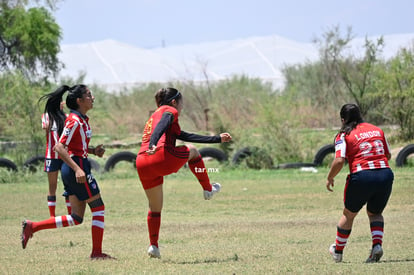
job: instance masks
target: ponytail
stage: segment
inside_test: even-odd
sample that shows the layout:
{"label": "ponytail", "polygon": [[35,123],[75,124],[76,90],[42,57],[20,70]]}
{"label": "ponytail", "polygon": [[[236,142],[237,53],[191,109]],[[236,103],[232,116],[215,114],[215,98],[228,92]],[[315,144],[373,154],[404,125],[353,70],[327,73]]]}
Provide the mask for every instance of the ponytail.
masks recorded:
{"label": "ponytail", "polygon": [[46,100],[45,108],[44,109],[44,113],[47,113],[49,118],[49,131],[54,124],[56,124],[58,131],[59,137],[63,130],[65,122],[66,117],[65,113],[61,109],[61,104],[64,93],[70,89],[70,87],[66,85],[63,85],[53,92],[42,96],[39,100],[40,101]]}

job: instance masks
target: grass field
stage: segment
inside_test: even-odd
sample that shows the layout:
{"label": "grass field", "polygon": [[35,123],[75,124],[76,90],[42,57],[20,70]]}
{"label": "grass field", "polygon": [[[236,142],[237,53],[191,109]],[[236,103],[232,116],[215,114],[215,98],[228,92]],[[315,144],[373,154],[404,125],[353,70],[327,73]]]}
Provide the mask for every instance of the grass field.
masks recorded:
{"label": "grass field", "polygon": [[[238,170],[223,166],[215,173],[211,173],[211,178],[222,183],[223,191],[210,201],[204,201],[200,187],[189,170],[184,168],[177,173],[166,178],[164,188],[165,201],[160,236],[161,259],[148,259],[146,252],[149,243],[146,222],[147,202],[135,171],[130,168],[109,173],[96,175],[106,207],[103,251],[117,257],[117,261],[90,261],[91,237],[90,231],[91,215],[87,210],[83,224],[75,227],[40,231],[29,241],[27,248],[23,250],[20,243],[21,221],[26,218],[36,221],[49,218],[46,199],[47,182],[45,174],[39,171],[31,176],[8,176],[13,183],[0,183],[0,274],[287,274],[411,274],[414,270],[413,238],[414,218],[414,188],[412,168],[394,169],[395,177],[393,193],[384,214],[385,218],[384,255],[380,262],[375,264],[364,264],[371,247],[370,230],[364,208],[356,219],[352,233],[345,250],[343,263],[334,263],[328,252],[328,246],[335,240],[336,224],[342,212],[342,198],[346,168],[337,176],[334,194],[325,190],[326,168],[318,169],[317,173],[303,172],[299,170]],[[64,197],[58,197],[57,214],[65,214]],[[62,192],[61,182],[58,192]]]}

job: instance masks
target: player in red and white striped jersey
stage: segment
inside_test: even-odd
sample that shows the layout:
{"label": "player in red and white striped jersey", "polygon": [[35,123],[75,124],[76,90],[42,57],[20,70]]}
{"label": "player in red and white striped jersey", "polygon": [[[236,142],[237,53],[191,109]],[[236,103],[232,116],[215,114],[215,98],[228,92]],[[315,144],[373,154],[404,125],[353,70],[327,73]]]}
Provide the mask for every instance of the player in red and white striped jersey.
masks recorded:
{"label": "player in red and white striped jersey", "polygon": [[[56,122],[53,122],[51,126],[48,113],[47,112],[43,114],[42,115],[42,129],[46,131],[46,147],[45,158],[48,159],[57,159],[59,158],[58,153],[53,150],[54,145],[55,146],[59,139],[59,135],[57,127]],[[61,105],[63,109],[63,101]]]}
{"label": "player in red and white striped jersey", "polygon": [[[49,99],[47,104],[50,104],[56,107],[61,102],[64,93],[68,92],[66,99],[66,105],[70,108],[71,112],[66,119],[63,131],[58,142],[54,148],[64,162],[61,169],[61,172],[64,185],[69,197],[73,212],[69,215],[53,217],[49,219],[38,222],[33,222],[29,220],[23,221],[21,238],[23,250],[25,249],[28,241],[35,232],[46,229],[78,225],[82,223],[86,206],[88,204],[92,213],[92,252],[90,256],[91,259],[114,259],[109,255],[102,253],[102,244],[104,229],[104,218],[105,206],[102,200],[97,182],[91,172],[91,167],[88,158],[88,154],[96,154],[99,158],[103,156],[105,149],[100,145],[94,148],[89,148],[89,143],[92,133],[86,113],[93,108],[94,97],[89,89],[84,85],[76,85],[72,87],[64,85],[59,88],[54,92],[47,95]],[[47,112],[52,116],[57,114],[51,112]]]}
{"label": "player in red and white striped jersey", "polygon": [[[63,111],[64,102],[62,101],[59,106],[59,110],[48,110],[47,107],[51,108],[55,108],[54,104],[46,104],[44,114],[42,114],[42,129],[44,129],[46,133],[46,148],[45,155],[44,170],[48,176],[49,189],[47,197],[49,212],[50,216],[53,217],[55,216],[56,201],[56,195],[58,176],[60,170],[63,162],[58,155],[58,153],[53,150],[59,139],[59,135],[61,134],[66,116]],[[66,205],[69,215],[71,212],[71,206],[66,191],[63,195],[65,198]],[[41,98],[40,100],[47,99],[47,95]],[[49,111],[50,111],[52,115],[49,119]]]}
{"label": "player in red and white striped jersey", "polygon": [[369,218],[372,238],[372,246],[371,253],[366,262],[378,262],[383,253],[382,244],[384,221],[382,213],[387,204],[392,191],[392,187],[394,176],[388,162],[391,157],[389,146],[385,136],[383,130],[376,126],[368,123],[363,122],[358,105],[352,104],[346,104],[341,108],[340,115],[342,123],[342,127],[335,139],[335,158],[332,163],[327,179],[326,186],[329,191],[333,191],[334,181],[335,176],[339,173],[344,165],[346,160],[348,161],[350,173],[347,178],[344,194],[344,206],[343,214],[338,223],[337,228],[336,242],[332,244],[329,250],[333,258],[337,262],[342,261],[342,255],[348,239],[350,235],[354,219],[362,207],[366,204],[367,214]]}

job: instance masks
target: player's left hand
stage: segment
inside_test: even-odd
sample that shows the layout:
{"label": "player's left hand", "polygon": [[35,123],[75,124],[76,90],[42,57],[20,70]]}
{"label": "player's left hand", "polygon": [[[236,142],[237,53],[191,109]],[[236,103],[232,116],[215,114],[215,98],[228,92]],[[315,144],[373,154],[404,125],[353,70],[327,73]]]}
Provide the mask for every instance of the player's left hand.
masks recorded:
{"label": "player's left hand", "polygon": [[228,133],[222,133],[220,134],[221,140],[221,142],[228,142],[232,140],[232,138],[230,134]]}
{"label": "player's left hand", "polygon": [[103,149],[103,144],[98,145],[96,148],[95,146],[94,152],[96,156],[101,157],[104,155],[105,151],[104,147]]}

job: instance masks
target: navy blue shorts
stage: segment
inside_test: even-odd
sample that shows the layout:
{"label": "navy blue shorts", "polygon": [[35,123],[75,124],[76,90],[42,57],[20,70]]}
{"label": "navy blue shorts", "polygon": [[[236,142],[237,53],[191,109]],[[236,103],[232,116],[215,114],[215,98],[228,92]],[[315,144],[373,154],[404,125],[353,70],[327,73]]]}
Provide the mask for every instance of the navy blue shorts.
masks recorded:
{"label": "navy blue shorts", "polygon": [[98,185],[94,177],[91,172],[91,168],[89,160],[86,158],[82,158],[74,156],[72,158],[86,174],[87,182],[81,183],[76,182],[76,178],[75,173],[66,163],[63,163],[61,173],[62,178],[67,195],[75,195],[80,201],[84,201],[100,193]]}
{"label": "navy blue shorts", "polygon": [[394,175],[390,168],[385,168],[381,169],[365,170],[348,175],[344,193],[344,203],[345,207],[352,212],[357,213],[367,203],[367,210],[372,213],[377,214],[381,214],[386,206],[392,191],[392,187]]}
{"label": "navy blue shorts", "polygon": [[45,159],[44,166],[44,171],[47,172],[52,172],[56,171],[61,170],[61,165],[62,167],[63,161],[60,159]]}

